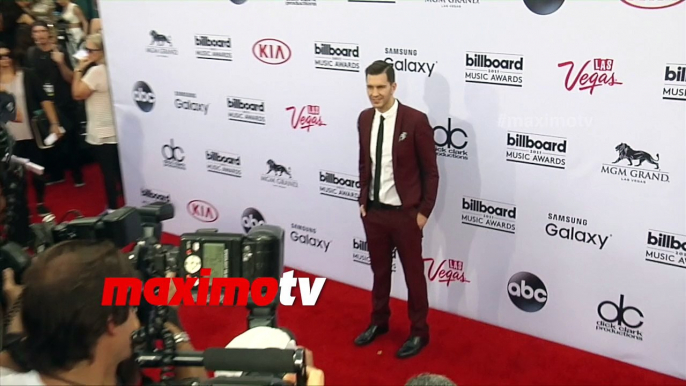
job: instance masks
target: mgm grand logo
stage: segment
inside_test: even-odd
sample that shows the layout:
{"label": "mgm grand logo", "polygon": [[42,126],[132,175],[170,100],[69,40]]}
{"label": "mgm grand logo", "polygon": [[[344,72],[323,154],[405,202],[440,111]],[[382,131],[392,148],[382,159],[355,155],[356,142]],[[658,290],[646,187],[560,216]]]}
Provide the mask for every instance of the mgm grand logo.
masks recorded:
{"label": "mgm grand logo", "polygon": [[625,143],[621,143],[614,148],[618,154],[617,159],[610,164],[603,164],[601,168],[601,173],[616,176],[622,181],[627,182],[644,184],[651,183],[670,183],[670,177],[668,172],[660,168],[660,157],[658,153],[654,157],[646,151],[633,149],[631,146]]}

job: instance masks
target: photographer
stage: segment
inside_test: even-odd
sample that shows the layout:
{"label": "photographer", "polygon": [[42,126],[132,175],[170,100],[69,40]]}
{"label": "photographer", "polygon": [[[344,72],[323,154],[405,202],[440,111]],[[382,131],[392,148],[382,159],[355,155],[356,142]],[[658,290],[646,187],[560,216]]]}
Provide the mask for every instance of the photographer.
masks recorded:
{"label": "photographer", "polygon": [[[109,242],[67,241],[50,248],[33,259],[32,265],[24,273],[22,287],[16,284],[11,270],[4,270],[2,294],[7,303],[8,337],[3,344],[7,351],[0,352],[0,385],[127,385],[140,384],[143,380],[134,360],[131,335],[141,327],[135,308],[126,306],[102,306],[102,295],[106,278],[117,278],[137,277],[137,273],[126,257]],[[262,339],[256,338],[257,328],[236,337],[230,346],[259,348],[284,344],[276,341],[265,342],[278,335],[260,334]],[[167,328],[173,333],[179,353],[195,351],[174,312],[170,312]],[[324,373],[312,366],[312,353],[306,351],[308,385],[324,386]],[[177,367],[175,371],[177,380],[193,378],[207,380],[205,368]],[[289,373],[283,378],[286,384],[295,384],[295,375]],[[173,296],[175,291],[172,286],[169,296]]]}
{"label": "photographer", "polygon": [[[23,385],[100,385],[139,384],[141,379],[133,360],[132,335],[140,326],[135,307],[125,306],[101,306],[105,278],[120,277],[136,277],[137,273],[123,254],[109,242],[69,241],[54,246],[35,258],[25,273],[23,290],[15,284],[11,275],[5,277],[3,292],[15,306],[9,307],[10,319],[13,311],[20,310],[20,320],[15,319],[10,323],[9,332],[21,331],[25,337],[12,343],[6,341],[5,346],[11,345],[10,350],[0,353],[0,384]],[[169,323],[168,327],[175,336],[178,351],[195,351],[180,328]],[[203,368],[176,368],[177,378],[207,378]]]}

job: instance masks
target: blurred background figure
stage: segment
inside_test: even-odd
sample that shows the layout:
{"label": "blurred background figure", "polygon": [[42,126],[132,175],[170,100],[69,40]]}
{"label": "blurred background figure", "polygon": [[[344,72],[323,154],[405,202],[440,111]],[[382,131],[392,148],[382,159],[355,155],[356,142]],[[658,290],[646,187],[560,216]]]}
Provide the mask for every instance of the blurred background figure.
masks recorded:
{"label": "blurred background figure", "polygon": [[69,58],[72,62],[73,67],[77,67],[78,61],[73,55],[77,53],[83,44],[86,33],[89,29],[88,25],[89,23],[82,9],[75,3],[69,0],[56,0],[57,4],[61,7],[60,20],[66,24],[62,27],[58,21],[58,31],[63,27],[67,37],[66,47]]}
{"label": "blurred background figure", "polygon": [[34,21],[29,8],[30,2],[26,1],[0,0],[0,42],[4,43],[8,49],[13,49],[16,43],[16,34],[20,25],[31,25]]}
{"label": "blurred background figure", "polygon": [[75,100],[85,100],[87,120],[86,142],[93,146],[93,156],[100,166],[103,175],[107,200],[107,210],[112,211],[119,208],[120,189],[122,182],[116,132],[109,87],[109,82],[102,36],[100,33],[88,36],[85,46],[88,56],[75,68],[72,86],[72,93]]}
{"label": "blurred background figure", "polygon": [[[85,185],[81,169],[80,151],[81,145],[82,119],[80,115],[80,105],[72,98],[71,85],[73,78],[73,67],[64,47],[55,43],[55,38],[51,35],[49,27],[44,21],[36,21],[32,27],[32,34],[35,44],[28,52],[28,65],[34,74],[38,86],[42,91],[35,96],[43,106],[46,114],[51,115],[49,109],[53,107],[58,117],[50,117],[50,131],[60,137],[64,135],[49,152],[49,160],[46,170],[50,177],[47,181],[48,185],[65,182],[65,169],[70,169],[75,187],[81,187]],[[61,126],[65,132],[59,131]]]}
{"label": "blurred background figure", "polygon": [[[0,90],[14,95],[17,107],[23,118],[21,122],[7,122],[7,128],[16,142],[14,146],[14,154],[22,158],[26,158],[39,165],[45,166],[43,152],[39,149],[32,133],[30,122],[31,116],[27,101],[27,96],[33,86],[30,80],[30,72],[21,68],[13,58],[11,50],[0,42]],[[49,209],[45,205],[45,181],[43,177],[27,172],[27,178],[31,178],[37,201],[36,210],[37,214],[42,217],[50,213]]]}

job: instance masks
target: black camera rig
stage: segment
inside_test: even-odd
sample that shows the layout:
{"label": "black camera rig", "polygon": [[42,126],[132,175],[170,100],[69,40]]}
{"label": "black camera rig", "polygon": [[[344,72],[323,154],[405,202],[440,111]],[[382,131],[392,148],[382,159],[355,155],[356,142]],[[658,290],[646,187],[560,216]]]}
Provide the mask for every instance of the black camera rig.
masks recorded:
{"label": "black camera rig", "polygon": [[[260,277],[279,279],[283,272],[284,230],[267,224],[256,227],[246,234],[219,233],[211,228],[181,235],[182,254],[176,246],[161,244],[162,222],[173,217],[174,213],[172,204],[156,203],[137,208],[125,207],[99,217],[79,218],[58,224],[48,215],[42,223],[31,225],[37,251],[42,251],[57,243],[74,239],[109,240],[120,248],[134,247],[128,254],[129,261],[139,273],[143,283],[154,278],[163,278],[170,272],[181,278],[192,277],[197,271],[190,268],[190,259],[200,263],[199,267],[211,268],[227,277],[244,278],[251,282]],[[150,305],[143,296],[137,312],[142,326],[133,336],[135,357],[138,366],[160,368],[162,385],[174,384],[174,368],[180,366],[204,366],[207,370],[255,372],[262,374],[275,374],[296,373],[300,384],[305,384],[305,365],[304,350],[254,349],[210,349],[202,353],[177,353],[173,335],[165,326],[170,314],[168,306]],[[249,295],[247,329],[259,326],[277,327],[277,295],[271,304],[258,306]],[[19,276],[30,265],[30,257],[24,250],[16,249],[0,249],[0,270],[12,267]],[[263,377],[215,378],[202,384],[236,384],[275,385],[282,384],[281,377]],[[222,297],[234,304],[229,297],[238,298],[238,288],[234,293],[224,292]],[[197,290],[193,296],[197,300]]]}

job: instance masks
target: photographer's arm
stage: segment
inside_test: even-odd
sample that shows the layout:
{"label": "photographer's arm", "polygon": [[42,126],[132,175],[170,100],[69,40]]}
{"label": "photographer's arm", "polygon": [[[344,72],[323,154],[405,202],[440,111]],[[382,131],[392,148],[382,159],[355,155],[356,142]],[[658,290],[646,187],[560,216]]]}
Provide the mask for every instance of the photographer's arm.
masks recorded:
{"label": "photographer's arm", "polygon": [[[177,380],[190,379],[206,380],[209,379],[207,372],[204,367],[176,367],[175,370]],[[192,352],[197,351],[190,342],[177,343],[176,348],[177,352]],[[175,336],[183,332],[183,330],[168,321],[165,326]]]}
{"label": "photographer's arm", "polygon": [[15,281],[14,276],[14,271],[8,268],[2,272],[3,278],[3,284],[2,293],[7,303],[7,313],[6,317],[10,319],[5,334],[23,334],[23,326],[21,320],[20,309],[21,303],[21,294],[23,290],[23,286],[18,285]]}
{"label": "photographer's arm", "polygon": [[[16,284],[14,280],[14,273],[11,269],[7,269],[2,272],[3,276],[3,281],[2,296],[4,296],[7,302],[7,317],[11,319],[6,331],[4,331],[3,344],[6,345],[9,343],[6,339],[10,334],[21,335],[23,331],[19,309],[20,297],[23,287]],[[9,351],[5,350],[0,353],[0,368],[5,368],[17,372],[22,372],[25,370],[13,360]],[[1,318],[2,322],[4,323],[4,318]]]}

